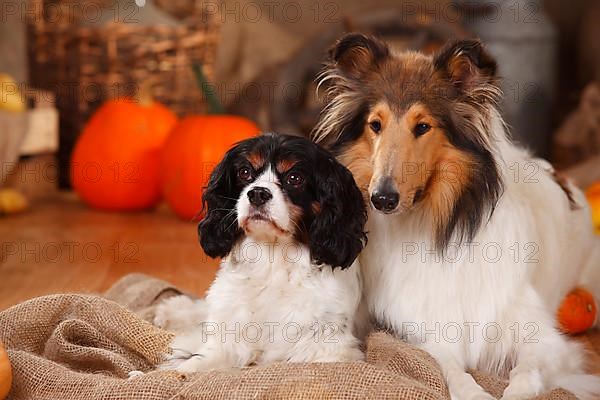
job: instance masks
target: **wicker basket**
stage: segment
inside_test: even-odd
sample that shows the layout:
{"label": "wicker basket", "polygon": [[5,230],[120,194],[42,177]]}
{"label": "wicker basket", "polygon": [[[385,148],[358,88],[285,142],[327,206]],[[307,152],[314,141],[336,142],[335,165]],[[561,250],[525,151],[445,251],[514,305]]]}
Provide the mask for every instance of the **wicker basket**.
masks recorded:
{"label": "wicker basket", "polygon": [[[97,25],[82,22],[82,14],[86,9],[86,0],[79,2],[80,7],[56,17],[57,10],[67,7],[61,1],[33,0],[35,13],[30,19],[28,26],[30,81],[33,85],[54,91],[57,95],[57,104],[60,114],[60,142],[59,158],[61,187],[68,187],[68,165],[72,148],[84,124],[96,108],[107,99],[134,95],[141,83],[151,81],[154,87],[154,97],[180,115],[205,112],[205,103],[200,92],[197,88],[191,70],[191,63],[202,63],[205,75],[211,80],[214,76],[214,65],[218,43],[220,20],[215,13],[203,13],[203,7],[194,7],[196,13],[172,26],[143,23],[110,22]],[[96,10],[106,5],[106,0],[92,0],[86,10]],[[65,0],[65,4],[73,4],[72,0]]]}

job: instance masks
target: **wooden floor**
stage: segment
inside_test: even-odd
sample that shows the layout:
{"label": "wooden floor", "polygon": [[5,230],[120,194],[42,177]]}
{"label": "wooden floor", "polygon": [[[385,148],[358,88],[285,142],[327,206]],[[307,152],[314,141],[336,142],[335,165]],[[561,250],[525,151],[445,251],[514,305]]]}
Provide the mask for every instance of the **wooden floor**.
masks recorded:
{"label": "wooden floor", "polygon": [[81,204],[73,194],[62,194],[35,205],[31,210],[23,214],[0,218],[0,310],[32,297],[53,293],[72,292],[98,293],[105,290],[121,277],[132,272],[141,272],[170,281],[185,290],[201,295],[213,279],[218,263],[204,255],[197,239],[196,223],[181,221],[163,207],[151,212],[121,214],[94,211]]}
{"label": "wooden floor", "polygon": [[[73,194],[62,194],[38,204],[24,214],[0,218],[0,310],[27,299],[41,295],[68,292],[101,293],[121,277],[132,272],[141,272],[170,281],[184,290],[200,295],[207,289],[213,278],[217,268],[217,262],[204,255],[197,240],[196,223],[179,220],[164,207],[151,212],[122,214],[94,211],[81,204]],[[591,350],[589,360],[591,369],[600,375],[600,331],[594,331],[578,338]]]}

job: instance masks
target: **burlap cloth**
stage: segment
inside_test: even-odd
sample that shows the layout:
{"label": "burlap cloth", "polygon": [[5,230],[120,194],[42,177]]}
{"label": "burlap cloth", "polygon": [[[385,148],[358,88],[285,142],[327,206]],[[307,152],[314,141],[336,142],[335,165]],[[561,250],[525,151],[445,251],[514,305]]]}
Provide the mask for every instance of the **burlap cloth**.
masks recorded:
{"label": "burlap cloth", "polygon": [[[72,294],[45,296],[22,303],[0,313],[0,340],[5,344],[13,367],[14,379],[9,399],[50,400],[143,399],[310,399],[390,398],[399,399],[450,399],[439,366],[428,354],[382,332],[372,333],[367,342],[367,363],[291,364],[280,363],[266,366],[189,374],[160,371],[150,372],[168,350],[171,334],[150,325],[153,305],[160,299],[180,292],[164,282],[137,274],[125,277],[106,293],[104,297]],[[475,373],[477,381],[495,396],[500,396],[506,383],[498,378]],[[574,399],[573,395],[561,390],[557,390],[542,396],[538,399]],[[128,372],[134,370],[147,371],[145,375],[128,379]]]}

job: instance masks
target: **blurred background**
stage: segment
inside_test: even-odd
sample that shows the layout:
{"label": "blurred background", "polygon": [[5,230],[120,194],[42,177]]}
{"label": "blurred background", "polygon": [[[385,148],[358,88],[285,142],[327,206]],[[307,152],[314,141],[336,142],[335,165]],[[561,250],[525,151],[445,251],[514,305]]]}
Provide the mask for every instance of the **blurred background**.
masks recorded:
{"label": "blurred background", "polygon": [[481,37],[498,61],[504,94],[503,113],[515,139],[540,156],[546,157],[584,189],[589,187],[589,199],[600,199],[593,183],[600,179],[600,15],[600,0],[265,0],[208,1],[194,0],[0,0],[0,277],[0,309],[32,296],[62,291],[101,291],[128,272],[142,272],[165,278],[198,295],[207,288],[217,264],[205,256],[197,243],[195,227],[202,189],[213,167],[232,143],[265,130],[307,136],[317,119],[324,100],[317,95],[315,80],[330,47],[343,32],[360,31],[381,36],[397,50],[410,49],[433,53],[449,38]]}

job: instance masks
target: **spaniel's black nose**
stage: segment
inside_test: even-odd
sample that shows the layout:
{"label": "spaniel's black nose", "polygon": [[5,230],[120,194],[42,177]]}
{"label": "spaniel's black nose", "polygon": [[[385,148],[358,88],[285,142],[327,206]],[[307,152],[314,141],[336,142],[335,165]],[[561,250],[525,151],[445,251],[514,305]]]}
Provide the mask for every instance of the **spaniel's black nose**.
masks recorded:
{"label": "spaniel's black nose", "polygon": [[269,189],[262,187],[254,187],[247,193],[250,203],[255,206],[260,206],[264,204],[272,198],[272,194]]}
{"label": "spaniel's black nose", "polygon": [[399,194],[394,191],[384,191],[382,192],[378,191],[374,191],[371,197],[371,201],[374,207],[378,210],[385,212],[390,212],[395,210],[398,205],[399,201]]}

